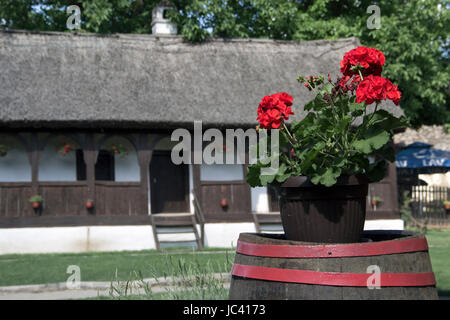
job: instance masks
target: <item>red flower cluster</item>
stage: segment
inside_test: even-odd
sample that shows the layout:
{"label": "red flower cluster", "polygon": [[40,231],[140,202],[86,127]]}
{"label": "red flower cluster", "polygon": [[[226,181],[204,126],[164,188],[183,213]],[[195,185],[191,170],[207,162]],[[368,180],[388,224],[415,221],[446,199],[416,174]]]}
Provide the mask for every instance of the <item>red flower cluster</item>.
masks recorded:
{"label": "red flower cluster", "polygon": [[360,103],[364,101],[368,104],[370,104],[376,101],[384,100],[389,99],[393,101],[397,106],[401,97],[401,93],[398,89],[398,85],[393,85],[391,81],[387,79],[380,76],[368,75],[370,76],[365,77],[358,87],[356,91],[356,102]]}
{"label": "red flower cluster", "polygon": [[282,124],[284,120],[288,120],[289,116],[293,114],[291,107],[292,105],[293,97],[288,94],[284,92],[280,92],[282,93],[278,93],[264,97],[261,101],[258,108],[258,115],[257,119],[259,122],[261,128],[270,129],[278,129]]}
{"label": "red flower cluster", "polygon": [[[349,90],[353,91],[356,87],[356,103],[366,102],[368,105],[383,100],[390,99],[398,106],[402,93],[398,90],[398,86],[394,86],[391,81],[385,78],[381,77],[382,68],[385,62],[385,58],[382,52],[374,48],[362,47],[358,47],[346,53],[341,63],[341,71],[344,75],[339,83],[340,89],[346,92]],[[358,71],[359,70],[364,78],[362,81]],[[346,83],[353,77],[349,85]]]}
{"label": "red flower cluster", "polygon": [[56,153],[57,152],[64,156],[68,153],[73,150],[73,145],[65,142],[62,142],[61,145],[61,147],[57,147],[56,149]]}
{"label": "red flower cluster", "polygon": [[128,151],[122,144],[116,145],[113,144],[111,147],[111,151],[116,154],[123,155],[125,155],[129,152]]}
{"label": "red flower cluster", "polygon": [[358,47],[346,53],[345,54],[343,59],[340,64],[341,68],[340,71],[346,76],[351,76],[359,73],[354,67],[362,67],[361,74],[362,72],[363,76],[371,74],[379,76],[381,75],[382,67],[385,62],[385,58],[382,52],[374,48],[362,47]]}
{"label": "red flower cluster", "polygon": [[[355,90],[358,86],[361,81],[361,77],[358,75],[357,75],[352,78],[351,76],[344,76],[340,79],[338,84],[340,89],[344,92],[351,91]],[[351,79],[352,79],[350,83],[348,85],[347,82]]]}

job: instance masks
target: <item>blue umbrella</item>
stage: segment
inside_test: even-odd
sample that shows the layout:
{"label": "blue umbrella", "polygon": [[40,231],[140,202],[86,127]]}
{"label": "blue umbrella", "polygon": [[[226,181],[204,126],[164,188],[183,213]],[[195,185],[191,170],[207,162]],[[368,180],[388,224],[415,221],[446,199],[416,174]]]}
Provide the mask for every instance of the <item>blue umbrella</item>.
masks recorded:
{"label": "blue umbrella", "polygon": [[450,152],[432,148],[432,145],[420,142],[416,142],[407,146],[406,149],[396,154],[396,167],[399,169],[414,169],[420,173],[446,172],[446,171],[450,170]]}

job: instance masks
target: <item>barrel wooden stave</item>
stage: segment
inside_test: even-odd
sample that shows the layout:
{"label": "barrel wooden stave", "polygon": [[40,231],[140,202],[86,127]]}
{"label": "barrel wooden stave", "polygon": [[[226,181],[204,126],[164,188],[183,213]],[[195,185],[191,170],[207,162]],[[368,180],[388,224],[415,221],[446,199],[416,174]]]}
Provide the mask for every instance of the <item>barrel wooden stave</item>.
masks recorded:
{"label": "barrel wooden stave", "polygon": [[[407,287],[383,287],[379,289],[369,289],[365,287],[351,287],[271,281],[232,276],[229,298],[249,300],[258,299],[268,299],[273,300],[282,299],[321,299],[325,300],[330,299],[340,300],[353,299],[373,300],[384,299],[409,299],[438,299],[435,286]],[[350,257],[312,258],[286,258],[254,256],[236,253],[235,264],[265,267],[326,272],[353,273],[367,273],[367,267],[373,265],[379,266],[382,273],[422,273],[433,272],[428,251],[417,251],[382,255]],[[287,244],[292,245],[313,245],[315,244],[285,240],[273,238],[277,236],[265,236],[254,234],[241,234],[239,240],[244,242],[271,245]],[[388,233],[386,238],[395,238],[389,241],[395,241],[408,238],[421,238],[421,234],[408,236],[404,232],[402,237],[398,239]]]}
{"label": "barrel wooden stave", "polygon": [[384,287],[380,289],[369,289],[365,287],[347,287],[331,286],[315,285],[292,283],[286,283],[242,278],[233,276],[230,291],[229,299],[234,300],[433,300],[438,299],[435,287]]}

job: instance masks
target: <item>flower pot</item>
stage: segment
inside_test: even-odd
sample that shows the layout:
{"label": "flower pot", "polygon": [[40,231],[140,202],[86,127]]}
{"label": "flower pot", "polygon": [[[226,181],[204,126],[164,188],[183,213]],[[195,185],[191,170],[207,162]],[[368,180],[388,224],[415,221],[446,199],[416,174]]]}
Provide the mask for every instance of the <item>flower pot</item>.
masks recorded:
{"label": "flower pot", "polygon": [[88,209],[92,209],[94,207],[94,203],[91,201],[87,201],[85,204],[86,208]]}
{"label": "flower pot", "polygon": [[445,205],[445,209],[448,210],[450,210],[450,205]]}
{"label": "flower pot", "polygon": [[228,207],[228,203],[226,199],[222,199],[220,204],[222,208],[224,208]]}
{"label": "flower pot", "polygon": [[41,203],[36,201],[31,203],[33,209],[38,209],[40,207]]}
{"label": "flower pot", "polygon": [[346,243],[359,242],[364,226],[366,207],[366,197],[368,193],[368,179],[362,175],[339,177],[336,184],[330,187],[312,184],[306,176],[290,177],[279,189],[279,202],[281,217],[286,239],[297,241],[331,243]]}

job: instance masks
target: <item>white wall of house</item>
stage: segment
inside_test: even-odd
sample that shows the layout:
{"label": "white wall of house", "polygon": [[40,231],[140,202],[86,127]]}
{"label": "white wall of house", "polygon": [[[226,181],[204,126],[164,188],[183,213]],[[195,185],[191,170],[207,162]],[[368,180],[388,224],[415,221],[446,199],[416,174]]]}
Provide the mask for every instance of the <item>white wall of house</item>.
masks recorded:
{"label": "white wall of house", "polygon": [[205,181],[224,181],[241,180],[244,178],[243,173],[243,166],[239,164],[212,164],[208,165],[203,163],[200,167],[200,180]]}
{"label": "white wall of house", "polygon": [[0,233],[0,254],[19,253],[47,253],[70,252],[107,251],[136,250],[150,249],[154,248],[154,244],[151,226],[95,226],[87,227],[84,226],[80,227],[62,227],[40,228],[24,228],[2,229]]}
{"label": "white wall of house", "polygon": [[[12,228],[0,230],[0,254],[27,253],[49,253],[72,252],[107,251],[138,250],[156,249],[151,226],[83,226],[81,227]],[[240,233],[245,232],[256,232],[254,223],[210,223],[205,225],[205,247],[234,248]],[[403,220],[390,220],[376,220],[366,221],[365,230],[403,230]],[[189,245],[194,244],[194,234],[185,234],[164,234],[161,240],[172,241],[185,241]]]}
{"label": "white wall of house", "polygon": [[31,167],[28,156],[24,148],[15,144],[14,149],[10,150],[6,156],[0,158],[0,182],[31,182]]}
{"label": "white wall of house", "polygon": [[115,155],[114,164],[115,162],[115,181],[122,182],[140,182],[140,168],[138,163],[137,154],[136,150],[129,143],[128,150],[128,154],[125,156]]}
{"label": "white wall of house", "polygon": [[62,154],[56,152],[56,148],[54,144],[50,144],[43,150],[39,164],[39,172],[38,176],[40,181],[76,181],[76,155],[74,151],[69,152],[65,155],[60,155]]}
{"label": "white wall of house", "polygon": [[367,220],[365,221],[364,230],[404,230],[404,221],[401,219],[378,219],[376,220]]}
{"label": "white wall of house", "polygon": [[[156,249],[151,226],[82,226],[80,227],[13,228],[0,230],[0,254],[27,253],[50,253],[73,252],[106,251],[139,250]],[[205,225],[205,245],[211,247],[231,248],[236,246],[236,242],[241,232],[255,232],[254,223],[215,223]],[[171,241],[184,240],[189,244],[194,242],[193,234],[164,234],[163,240]]]}
{"label": "white wall of house", "polygon": [[269,212],[269,201],[267,189],[266,187],[254,187],[256,188],[251,188],[251,197],[252,211],[255,212]]}

